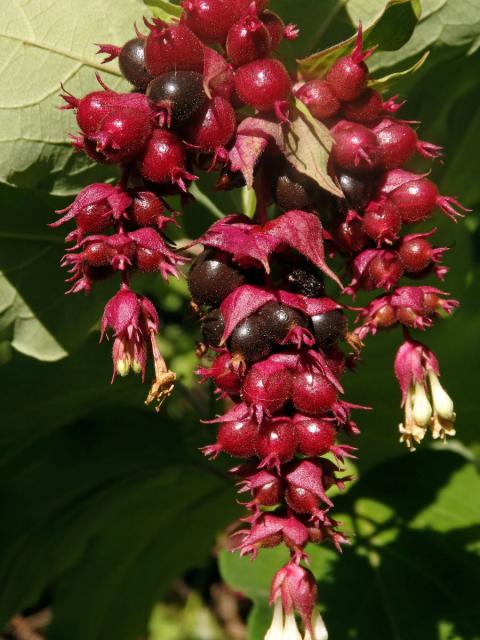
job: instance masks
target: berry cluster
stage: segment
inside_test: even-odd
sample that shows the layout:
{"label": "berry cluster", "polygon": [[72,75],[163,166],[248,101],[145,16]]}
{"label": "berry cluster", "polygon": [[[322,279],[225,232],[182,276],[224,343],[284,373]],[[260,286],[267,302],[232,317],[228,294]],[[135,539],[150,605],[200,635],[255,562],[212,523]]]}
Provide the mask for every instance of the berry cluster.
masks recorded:
{"label": "berry cluster", "polygon": [[[147,401],[161,401],[171,392],[175,374],[169,371],[157,346],[158,316],[150,301],[130,290],[130,277],[136,272],[158,272],[167,280],[184,261],[165,234],[165,226],[178,223],[167,198],[179,194],[188,203],[187,186],[203,170],[219,172],[216,188],[229,190],[246,184],[254,187],[257,205],[254,219],[233,213],[212,225],[193,245],[204,245],[190,267],[188,282],[194,308],[200,317],[203,340],[197,351],[205,361],[198,375],[214,383],[227,411],[210,422],[219,424],[216,442],[203,449],[212,458],[223,452],[243,461],[231,471],[239,479],[239,493],[249,493],[247,527],[238,532],[240,553],[255,556],[259,548],[286,544],[292,559],[274,577],[271,595],[275,618],[265,640],[301,639],[295,616],[301,616],[305,640],[323,640],[328,636],[321,617],[315,610],[316,587],[304,548],[310,542],[330,541],[338,548],[348,541],[331,513],[333,504],[329,489],[345,485],[344,459],[354,457],[354,447],[341,441],[360,433],[350,413],[358,407],[342,399],[342,375],[354,366],[366,336],[400,324],[405,336],[393,366],[402,391],[405,420],[400,426],[401,439],[412,451],[428,432],[440,440],[455,433],[453,403],[439,383],[439,364],[433,352],[409,336],[410,329],[427,329],[438,316],[451,313],[458,303],[437,287],[402,283],[401,278],[444,277],[448,269],[441,264],[446,248],[432,245],[434,231],[401,234],[406,225],[427,221],[438,208],[454,221],[464,209],[455,198],[441,196],[427,173],[410,172],[412,159],[440,157],[441,147],[419,140],[414,124],[394,117],[401,106],[394,97],[386,100],[370,85],[366,61],[374,50],[364,51],[361,26],[352,54],[339,56],[324,77],[297,81],[273,54],[282,40],[298,37],[298,30],[267,9],[268,0],[184,0],[182,18],[169,24],[157,19],[145,23],[149,30],[120,47],[103,44],[98,49],[109,61],[118,58],[120,69],[135,91],[118,94],[105,86],[80,100],[65,92],[66,108],[75,110],[80,133],[72,143],[98,163],[120,165],[121,178],[116,185],[96,184],[86,187],[53,226],[73,220],[77,227],[66,236],[73,244],[62,261],[71,270],[72,292],[89,291],[93,283],[120,271],[120,290],[106,305],[101,331],[113,330],[114,373],[145,372],[147,353],[152,353],[156,376]],[[326,177],[336,186],[329,192],[288,161],[284,141],[299,110],[293,100],[301,101],[332,141]],[[381,292],[363,308],[342,305],[325,291],[329,282],[354,299],[359,290]],[[340,260],[351,279],[346,288],[326,262],[326,255]],[[346,310],[357,310],[356,330],[349,332]]]}

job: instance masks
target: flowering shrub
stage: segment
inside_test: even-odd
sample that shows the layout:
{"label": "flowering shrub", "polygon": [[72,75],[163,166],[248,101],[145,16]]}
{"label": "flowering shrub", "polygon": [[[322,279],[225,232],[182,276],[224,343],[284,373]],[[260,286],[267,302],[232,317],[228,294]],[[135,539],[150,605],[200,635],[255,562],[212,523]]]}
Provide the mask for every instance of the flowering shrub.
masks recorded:
{"label": "flowering shrub", "polygon": [[[68,294],[86,295],[114,282],[101,319],[101,339],[111,339],[114,379],[136,373],[144,380],[153,363],[153,380],[145,401],[159,410],[174,390],[177,374],[162,354],[164,323],[152,292],[160,279],[166,282],[186,276],[193,314],[203,336],[196,349],[199,382],[212,381],[219,403],[217,412],[201,421],[217,434],[201,450],[212,460],[223,454],[238,459],[229,471],[246,511],[232,529],[232,547],[254,561],[262,549],[284,547],[289,555],[271,576],[270,601],[272,616],[265,640],[325,640],[330,620],[323,620],[317,600],[317,576],[312,566],[313,545],[330,546],[339,552],[352,541],[352,532],[341,522],[336,509],[338,495],[356,478],[353,472],[367,445],[357,446],[364,411],[375,410],[375,392],[356,400],[345,391],[352,376],[362,376],[363,348],[388,330],[400,343],[392,365],[404,414],[398,438],[412,452],[427,436],[443,442],[456,434],[454,403],[441,383],[439,359],[417,336],[452,314],[460,304],[444,290],[451,246],[435,241],[438,226],[458,222],[470,211],[457,197],[442,194],[430,173],[435,163],[443,162],[443,148],[422,138],[419,122],[403,119],[404,100],[384,89],[393,78],[377,80],[370,70],[377,54],[375,37],[395,2],[373,24],[359,22],[355,35],[345,42],[292,63],[287,48],[297,46],[304,34],[263,0],[184,0],[180,7],[163,2],[155,17],[138,20],[133,39],[98,44],[97,87],[83,96],[62,86],[62,110],[72,114],[70,142],[79,157],[108,171],[117,166],[117,177],[88,184],[64,207],[58,207],[50,228],[65,230],[66,250],[60,265],[67,270]],[[200,202],[215,202],[241,192],[246,204],[192,235],[183,227],[184,211],[201,214]],[[99,68],[115,60],[129,87],[119,92],[106,82]]]}

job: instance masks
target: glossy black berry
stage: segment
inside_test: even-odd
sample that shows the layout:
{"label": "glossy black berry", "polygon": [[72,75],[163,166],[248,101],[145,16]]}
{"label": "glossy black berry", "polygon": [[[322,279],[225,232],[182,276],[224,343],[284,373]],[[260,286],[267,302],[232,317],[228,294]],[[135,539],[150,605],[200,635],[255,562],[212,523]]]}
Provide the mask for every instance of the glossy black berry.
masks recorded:
{"label": "glossy black berry", "polygon": [[348,327],[347,320],[342,309],[338,309],[312,317],[311,322],[315,339],[318,347],[322,349],[327,349],[333,346],[344,337]]}
{"label": "glossy black berry", "polygon": [[304,296],[314,298],[323,297],[325,293],[324,279],[321,271],[317,267],[301,256],[290,256],[285,260],[281,260],[279,265],[282,272],[285,289]]}
{"label": "glossy black berry", "polygon": [[315,204],[319,195],[319,189],[312,180],[298,171],[286,161],[282,160],[272,164],[272,196],[277,205],[286,211],[297,209],[309,211],[315,208]]}
{"label": "glossy black berry", "polygon": [[161,75],[153,80],[149,85],[147,90],[147,94],[154,103],[165,108],[170,111],[172,126],[176,126],[189,120],[203,105],[206,99],[206,95],[203,88],[203,78],[202,74],[192,71],[173,71]]}
{"label": "glossy black berry", "polygon": [[298,326],[308,328],[308,320],[302,313],[286,305],[276,302],[269,302],[260,309],[258,315],[264,322],[271,340],[277,343],[281,343],[286,338],[288,333],[293,327]]}
{"label": "glossy black berry", "polygon": [[188,284],[193,300],[198,304],[203,304],[216,307],[223,301],[225,297],[245,282],[245,276],[241,272],[234,267],[230,265],[229,257],[227,253],[210,249],[206,249],[192,264],[188,278]]}
{"label": "glossy black berry", "polygon": [[338,181],[347,202],[348,206],[356,210],[362,210],[367,205],[371,198],[372,186],[368,181],[361,177],[350,175],[352,174],[342,172],[337,174]]}
{"label": "glossy black berry", "polygon": [[272,347],[265,324],[261,316],[257,315],[253,315],[248,317],[239,324],[232,333],[229,342],[229,349],[233,356],[237,355],[241,356],[244,361],[251,363],[256,362],[265,358],[271,353]]}
{"label": "glossy black berry", "polygon": [[119,64],[121,72],[126,79],[138,89],[144,91],[152,79],[152,77],[145,68],[145,62],[144,41],[138,37],[127,42],[123,47],[119,56]]}
{"label": "glossy black berry", "polygon": [[224,330],[224,319],[222,314],[219,309],[214,309],[203,317],[201,324],[201,330],[203,338],[206,344],[210,345],[212,347],[219,347]]}

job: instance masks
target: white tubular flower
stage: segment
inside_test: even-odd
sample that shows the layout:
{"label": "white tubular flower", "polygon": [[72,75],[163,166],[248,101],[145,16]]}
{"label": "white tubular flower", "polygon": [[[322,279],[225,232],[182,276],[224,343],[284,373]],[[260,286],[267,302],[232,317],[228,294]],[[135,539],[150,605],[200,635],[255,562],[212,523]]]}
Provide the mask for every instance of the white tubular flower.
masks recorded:
{"label": "white tubular flower", "polygon": [[279,597],[275,602],[272,623],[265,636],[265,640],[284,640],[284,615],[282,603]]}
{"label": "white tubular flower", "polygon": [[433,412],[432,407],[427,396],[425,388],[422,383],[416,382],[414,387],[413,404],[413,414],[416,424],[421,427],[426,427],[429,423]]}
{"label": "white tubular flower", "polygon": [[282,640],[302,640],[302,637],[299,631],[295,617],[293,612],[286,615],[285,619],[285,623]]}
{"label": "white tubular flower", "polygon": [[313,639],[308,629],[306,632],[303,640],[328,640],[328,632],[322,617],[318,611],[314,613],[314,618],[312,623],[313,631]]}
{"label": "white tubular flower", "polygon": [[416,389],[412,385],[408,391],[405,403],[405,421],[399,425],[400,439],[400,443],[405,443],[408,449],[412,452],[416,450],[416,445],[422,441],[427,431],[427,425],[420,425],[415,418],[413,406],[414,405]]}
{"label": "white tubular flower", "polygon": [[444,389],[440,383],[437,375],[430,369],[428,373],[429,380],[434,409],[434,413],[445,420],[451,420],[455,417],[453,401]]}

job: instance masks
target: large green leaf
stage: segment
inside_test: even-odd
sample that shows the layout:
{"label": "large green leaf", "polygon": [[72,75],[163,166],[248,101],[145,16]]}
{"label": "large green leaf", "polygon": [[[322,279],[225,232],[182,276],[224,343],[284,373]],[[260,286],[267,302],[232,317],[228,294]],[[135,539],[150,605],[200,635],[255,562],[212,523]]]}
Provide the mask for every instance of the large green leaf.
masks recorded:
{"label": "large green leaf", "polygon": [[3,5],[0,32],[1,81],[3,89],[0,100],[0,181],[19,186],[31,188],[38,187],[61,194],[72,193],[94,177],[112,175],[112,168],[97,169],[81,154],[75,153],[67,141],[67,131],[76,131],[76,123],[71,113],[58,111],[61,82],[72,94],[81,96],[98,88],[94,72],[100,72],[105,81],[114,89],[128,86],[121,80],[117,64],[101,65],[101,59],[96,55],[95,42],[119,44],[134,36],[133,23],[140,20],[145,7],[140,0],[125,0],[120,6],[113,0],[87,0],[66,4],[49,0],[37,0],[25,3],[21,0],[13,0]]}
{"label": "large green leaf", "polygon": [[[131,640],[144,632],[153,602],[165,592],[175,578],[189,567],[199,565],[207,559],[217,534],[235,515],[237,508],[231,496],[230,481],[204,463],[201,455],[185,442],[186,425],[190,419],[184,413],[182,421],[175,422],[168,418],[140,412],[97,412],[95,419],[82,422],[40,440],[3,465],[0,576],[2,587],[0,602],[0,627],[17,611],[36,602],[48,587],[52,598],[54,619],[48,638],[97,639],[110,635],[121,640]],[[88,615],[79,615],[79,611],[88,611]]]}
{"label": "large green leaf", "polygon": [[[420,14],[418,3],[411,0],[389,0],[382,8],[381,12],[364,26],[364,44],[366,49],[372,46],[377,46],[380,51],[388,51],[398,49],[408,41],[412,34]],[[299,61],[299,70],[306,77],[316,77],[324,75],[336,59],[350,51],[355,42],[356,36],[352,35],[347,39],[324,50],[313,54]],[[360,19],[366,23],[366,17],[360,13]]]}
{"label": "large green leaf", "polygon": [[54,209],[65,207],[65,201],[47,196],[41,192],[31,192],[0,185],[0,205],[2,212],[0,223],[0,329],[17,351],[42,360],[51,361],[60,359],[84,341],[92,327],[99,319],[103,305],[108,298],[111,286],[102,284],[90,295],[65,296],[68,285],[64,282],[67,272],[59,266],[60,258],[65,252],[64,239],[65,231],[48,229],[47,224],[55,219]]}
{"label": "large green leaf", "polygon": [[[331,637],[365,640],[392,638],[415,640],[449,640],[453,638],[472,640],[478,637],[480,616],[476,601],[479,584],[479,557],[480,479],[475,467],[456,454],[445,452],[423,452],[417,455],[399,458],[368,473],[343,497],[336,500],[337,513],[353,536],[353,548],[346,548],[342,557],[325,547],[311,547],[312,569],[319,583],[319,600]],[[244,592],[255,600],[248,640],[262,640],[270,620],[267,609],[268,583],[274,572],[285,562],[286,555],[283,549],[262,551],[259,556],[260,569],[236,555],[223,552],[220,564],[224,578],[234,588]]]}

